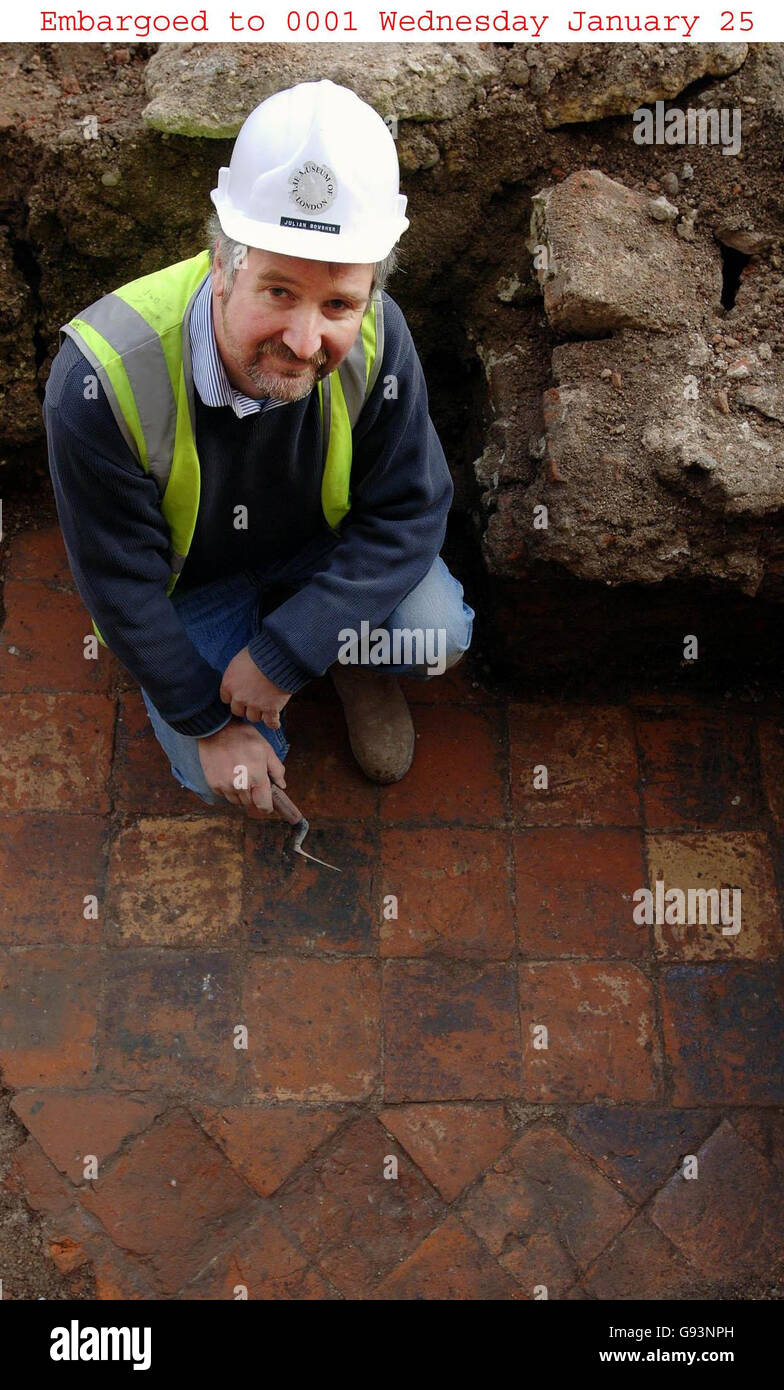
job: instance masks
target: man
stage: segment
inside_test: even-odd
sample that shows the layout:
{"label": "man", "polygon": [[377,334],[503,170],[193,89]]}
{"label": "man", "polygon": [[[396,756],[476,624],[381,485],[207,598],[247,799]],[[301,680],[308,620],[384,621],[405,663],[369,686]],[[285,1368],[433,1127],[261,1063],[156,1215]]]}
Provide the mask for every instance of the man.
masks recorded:
{"label": "man", "polygon": [[298,85],[266,99],[245,121],[212,195],[211,250],[123,286],[70,320],[49,377],[44,409],[55,498],[72,572],[97,634],[138,680],[153,727],[178,781],[212,805],[224,797],[255,817],[272,811],[271,781],[284,787],[285,707],[292,694],[329,669],[344,706],[352,749],[365,774],[381,784],[401,779],[413,758],[414,730],[397,674],[427,678],[459,660],[470,643],[474,614],[439,555],[454,487],[429,412],[424,374],[401,310],[382,289],[407,222],[393,137],[377,113],[349,90],[326,80]]}

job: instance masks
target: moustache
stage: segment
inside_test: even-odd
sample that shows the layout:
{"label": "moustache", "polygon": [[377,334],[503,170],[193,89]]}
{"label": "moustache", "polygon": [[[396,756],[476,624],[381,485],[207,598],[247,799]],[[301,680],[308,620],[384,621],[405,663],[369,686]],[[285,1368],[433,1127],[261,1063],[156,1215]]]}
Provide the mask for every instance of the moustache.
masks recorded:
{"label": "moustache", "polygon": [[[270,356],[285,363],[299,363],[300,359],[290,350],[284,344],[276,343],[265,340],[259,347],[257,351],[257,360],[265,356]],[[324,365],[327,361],[327,353],[322,349],[316,354],[314,358],[308,359],[308,365],[316,369]]]}

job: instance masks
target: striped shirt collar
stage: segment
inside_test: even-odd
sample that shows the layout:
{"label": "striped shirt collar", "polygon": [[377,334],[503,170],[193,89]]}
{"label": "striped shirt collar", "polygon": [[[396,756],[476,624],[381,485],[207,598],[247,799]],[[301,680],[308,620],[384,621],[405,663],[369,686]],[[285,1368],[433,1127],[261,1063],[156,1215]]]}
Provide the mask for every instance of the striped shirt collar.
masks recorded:
{"label": "striped shirt collar", "polygon": [[189,322],[189,334],[194,385],[204,405],[215,407],[230,406],[238,418],[277,407],[286,403],[265,398],[255,400],[234,389],[228,378],[218,350],[213,326],[211,277],[208,273],[195,298]]}

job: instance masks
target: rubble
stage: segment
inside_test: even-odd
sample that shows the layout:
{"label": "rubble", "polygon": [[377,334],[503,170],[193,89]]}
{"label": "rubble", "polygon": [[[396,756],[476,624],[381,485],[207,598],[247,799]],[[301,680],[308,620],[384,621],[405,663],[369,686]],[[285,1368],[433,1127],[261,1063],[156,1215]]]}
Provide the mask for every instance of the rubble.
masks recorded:
{"label": "rubble", "polygon": [[[562,334],[599,335],[625,327],[648,327],[660,330],[705,322],[720,302],[721,274],[718,256],[701,246],[684,246],[672,236],[669,226],[656,225],[649,216],[650,200],[596,169],[578,171],[562,182],[533,196],[529,248],[546,247],[545,266],[536,273],[543,290],[545,312],[553,327]],[[664,198],[658,200],[656,209],[671,208]]]}
{"label": "rubble", "polygon": [[356,44],[329,44],[326,64],[322,44],[207,44],[197,43],[190,45],[163,44],[149,60],[144,78],[149,101],[141,116],[149,127],[172,134],[213,139],[234,138],[250,109],[275,92],[303,81],[314,81],[314,71],[321,66],[332,81],[351,88],[384,117],[393,117],[399,122],[449,122],[469,109],[484,86],[501,78],[501,60],[491,46],[432,44],[381,44],[365,46],[358,64]]}
{"label": "rubble", "polygon": [[665,98],[672,98],[692,83],[708,76],[723,76],[740,69],[748,53],[748,45],[723,43],[641,44],[616,43],[606,44],[576,42],[567,44],[546,44],[526,50],[525,58],[531,70],[530,87],[538,98],[543,124],[549,129],[563,124],[599,120],[612,115],[630,114],[637,108]]}

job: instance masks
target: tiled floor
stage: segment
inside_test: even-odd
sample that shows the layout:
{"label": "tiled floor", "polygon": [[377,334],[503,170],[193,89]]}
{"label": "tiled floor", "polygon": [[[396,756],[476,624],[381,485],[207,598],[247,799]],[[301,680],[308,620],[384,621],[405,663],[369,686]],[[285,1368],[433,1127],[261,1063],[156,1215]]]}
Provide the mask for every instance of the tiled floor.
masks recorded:
{"label": "tiled floor", "polygon": [[[56,529],[17,536],[11,548],[0,649],[0,1068],[28,1137],[16,1155],[10,1182],[44,1218],[52,1255],[63,1271],[90,1264],[99,1297],[229,1299],[454,1299],[775,1297],[784,1246],[784,1018],[780,889],[784,872],[784,713],[772,700],[747,703],[643,691],[622,705],[510,701],[482,690],[463,666],[430,685],[407,682],[418,738],[414,767],[400,785],[378,789],[352,763],[339,704],[328,681],[312,685],[290,703],[287,787],[313,823],[308,848],[343,867],[339,876],[291,855],[283,823],[248,821],[235,808],[210,809],[177,786],[151,733],[140,696],[113,658],[83,659],[87,622]],[[729,935],[718,924],[634,923],[632,894],[660,877],[667,887],[741,888],[742,929]]]}

